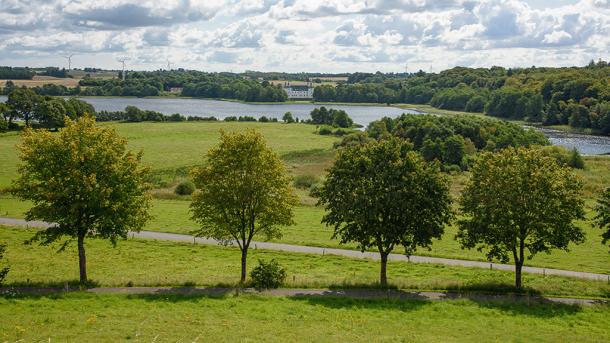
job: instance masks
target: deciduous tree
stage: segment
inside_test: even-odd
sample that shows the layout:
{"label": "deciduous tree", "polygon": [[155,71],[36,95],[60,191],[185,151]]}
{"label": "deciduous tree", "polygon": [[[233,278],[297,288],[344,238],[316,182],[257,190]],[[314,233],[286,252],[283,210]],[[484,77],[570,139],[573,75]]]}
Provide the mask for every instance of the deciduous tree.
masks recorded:
{"label": "deciduous tree", "polygon": [[526,258],[530,259],[539,252],[548,252],[552,249],[560,249],[567,250],[569,243],[580,243],[584,241],[584,232],[573,223],[584,216],[584,203],[581,197],[582,182],[568,168],[560,166],[556,160],[537,149],[517,148],[508,148],[496,153],[483,153],[471,171],[471,177],[462,195],[460,203],[464,218],[459,221],[459,230],[457,237],[464,248],[476,248],[487,251],[488,259],[498,259],[506,264],[512,256],[515,266],[515,285],[519,290],[522,286],[521,277],[522,267]]}
{"label": "deciduous tree", "polygon": [[610,187],[603,192],[602,197],[598,200],[598,204],[596,208],[597,212],[596,221],[600,228],[606,230],[602,235],[604,245],[610,240]]}
{"label": "deciduous tree", "polygon": [[283,164],[277,155],[266,144],[262,136],[254,130],[242,133],[221,133],[220,143],[208,151],[206,165],[193,171],[192,174],[197,190],[194,194],[191,209],[193,219],[202,226],[194,232],[197,236],[210,237],[226,243],[236,242],[241,250],[241,283],[246,281],[246,270],[247,254],[251,241],[255,236],[262,235],[267,239],[282,237],[280,227],[294,224],[292,207],[298,202],[290,184],[291,180],[287,175]]}
{"label": "deciduous tree", "polygon": [[148,169],[140,164],[142,153],[134,154],[126,150],[126,140],[120,137],[110,128],[96,127],[93,117],[86,116],[74,121],[66,119],[64,128],[58,133],[51,133],[45,130],[33,130],[28,128],[24,131],[22,142],[18,148],[20,160],[19,177],[14,182],[11,190],[13,194],[22,199],[32,201],[33,205],[26,213],[26,220],[41,220],[55,224],[45,230],[39,231],[31,240],[47,245],[64,237],[68,237],[61,249],[65,248],[72,239],[76,238],[78,246],[80,281],[87,282],[86,260],[84,240],[88,237],[109,239],[115,246],[118,238],[126,238],[129,231],[138,231],[149,217],[148,212],[150,205],[149,184],[145,182]]}
{"label": "deciduous tree", "polygon": [[440,172],[438,165],[426,163],[419,154],[413,151],[411,144],[399,138],[391,137],[386,139],[368,142],[362,145],[350,145],[339,151],[335,164],[330,169],[326,180],[318,193],[320,205],[324,205],[327,212],[321,222],[334,226],[333,238],[339,237],[342,243],[355,242],[362,251],[372,248],[379,250],[381,262],[380,283],[383,287],[387,286],[386,266],[388,257],[395,247],[402,246],[405,250],[405,254],[410,255],[419,247],[429,247],[433,238],[440,239],[444,231],[444,227],[451,219],[450,199],[447,181]]}

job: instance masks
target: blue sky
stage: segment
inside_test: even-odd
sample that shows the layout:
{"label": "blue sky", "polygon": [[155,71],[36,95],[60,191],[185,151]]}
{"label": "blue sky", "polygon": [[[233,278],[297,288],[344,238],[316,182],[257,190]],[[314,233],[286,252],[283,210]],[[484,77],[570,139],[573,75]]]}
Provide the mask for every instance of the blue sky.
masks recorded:
{"label": "blue sky", "polygon": [[245,70],[346,72],[363,71],[415,71],[419,69],[437,71],[455,66],[553,66],[582,65],[593,59],[610,58],[610,0],[282,0],[173,0],[169,1],[95,0],[0,0],[0,65],[29,66],[68,65],[61,55],[73,54],[73,67],[119,68],[118,58],[129,57],[128,68],[148,70],[166,68],[168,58],[173,66],[213,71],[241,71]]}

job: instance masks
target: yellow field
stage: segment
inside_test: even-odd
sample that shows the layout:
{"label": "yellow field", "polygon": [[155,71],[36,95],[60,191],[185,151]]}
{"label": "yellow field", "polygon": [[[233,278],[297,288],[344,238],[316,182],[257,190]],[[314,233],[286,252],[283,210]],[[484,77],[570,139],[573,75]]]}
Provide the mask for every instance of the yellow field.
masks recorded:
{"label": "yellow field", "polygon": [[[76,87],[79,81],[78,79],[68,78],[59,78],[48,76],[41,76],[35,75],[32,80],[11,80],[15,85],[19,87],[23,86],[30,87],[42,86],[46,84],[51,84],[62,85],[68,87]],[[8,80],[0,80],[0,85],[4,86]]]}

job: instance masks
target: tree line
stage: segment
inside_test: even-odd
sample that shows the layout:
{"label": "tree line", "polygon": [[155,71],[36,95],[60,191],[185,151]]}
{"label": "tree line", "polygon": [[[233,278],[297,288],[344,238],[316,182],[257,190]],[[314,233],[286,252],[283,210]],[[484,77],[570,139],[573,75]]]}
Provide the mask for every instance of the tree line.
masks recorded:
{"label": "tree line", "polygon": [[601,60],[582,67],[558,68],[473,68],[458,67],[437,73],[394,74],[377,73],[373,74],[359,73],[351,74],[346,84],[341,84],[336,87],[329,85],[317,86],[314,91],[314,100],[320,101],[398,103],[429,104],[437,108],[470,112],[483,112],[491,116],[509,119],[515,119],[539,122],[545,125],[567,125],[577,128],[587,128],[603,134],[610,134],[610,67],[607,62]]}
{"label": "tree line", "polygon": [[[333,237],[344,243],[355,242],[361,250],[376,249],[380,256],[380,285],[387,288],[387,262],[389,254],[400,248],[409,256],[419,248],[429,248],[433,239],[441,239],[445,226],[455,221],[459,227],[456,237],[464,248],[486,250],[488,258],[515,263],[515,288],[522,289],[521,272],[524,262],[539,253],[556,249],[567,250],[571,244],[583,243],[585,235],[575,222],[584,219],[584,202],[582,198],[582,181],[570,170],[536,147],[507,147],[502,150],[481,152],[471,168],[470,177],[458,201],[460,216],[454,209],[447,179],[440,169],[439,163],[426,161],[410,139],[389,134],[339,148],[336,159],[323,184],[314,194],[326,211],[322,222],[333,228]],[[46,130],[25,129],[18,149],[20,161],[19,173],[10,190],[15,196],[35,204],[26,213],[26,219],[58,223],[36,233],[29,242],[48,244],[65,238],[77,240],[80,282],[87,283],[85,239],[95,237],[107,239],[114,245],[131,231],[139,231],[149,218],[151,184],[147,183],[149,169],[141,164],[142,153],[135,154],[127,150],[127,141],[110,128],[97,126],[91,116],[74,119],[65,118],[65,128],[54,134]],[[196,187],[191,204],[192,217],[199,225],[196,235],[236,244],[241,251],[241,283],[246,282],[247,254],[254,237],[279,238],[283,229],[295,223],[293,209],[298,201],[285,168],[278,155],[268,146],[260,133],[251,131],[221,134],[220,141],[202,157],[203,164],[190,173]],[[595,224],[606,230],[603,234],[604,245],[610,238],[610,188],[600,196]]]}
{"label": "tree line", "polygon": [[52,129],[56,129],[64,125],[64,117],[75,119],[82,116],[87,113],[95,116],[95,111],[92,105],[86,102],[73,98],[66,99],[59,97],[41,96],[35,93],[32,89],[24,88],[17,88],[10,93],[6,102],[0,104],[0,132],[19,128],[15,120],[23,120],[28,127],[33,121],[40,127]]}

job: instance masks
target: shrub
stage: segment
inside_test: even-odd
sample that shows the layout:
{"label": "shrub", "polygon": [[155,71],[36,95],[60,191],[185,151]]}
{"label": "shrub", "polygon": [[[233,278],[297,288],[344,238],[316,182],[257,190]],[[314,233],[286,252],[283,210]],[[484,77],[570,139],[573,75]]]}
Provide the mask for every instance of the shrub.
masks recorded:
{"label": "shrub", "polygon": [[334,135],[337,136],[341,137],[349,134],[353,131],[352,130],[344,128],[338,128],[334,131]]}
{"label": "shrub", "polygon": [[570,154],[569,161],[568,159],[567,165],[573,168],[580,169],[584,169],[585,166],[584,161],[582,157],[576,148],[573,148],[573,149]]}
{"label": "shrub", "polygon": [[[0,269],[0,286],[8,273],[9,269],[8,267],[5,267]],[[6,245],[2,244],[0,244],[0,262],[2,261],[3,257],[6,247]]]}
{"label": "shrub", "polygon": [[319,181],[317,177],[312,175],[299,175],[294,178],[294,186],[297,188],[304,189],[308,189]]}
{"label": "shrub", "polygon": [[0,133],[8,131],[8,122],[6,121],[2,118],[0,118]]}
{"label": "shrub", "polygon": [[319,127],[318,133],[321,135],[331,135],[333,132],[331,127],[327,125],[323,125]]}
{"label": "shrub", "polygon": [[191,195],[195,190],[195,185],[190,181],[184,181],[177,185],[174,191],[176,193],[174,194],[183,195]]}
{"label": "shrub", "polygon": [[274,259],[267,262],[259,259],[259,264],[251,271],[250,275],[252,280],[252,284],[255,288],[260,289],[264,289],[277,288],[282,285],[286,277],[286,273],[285,269],[280,266],[278,262]]}

